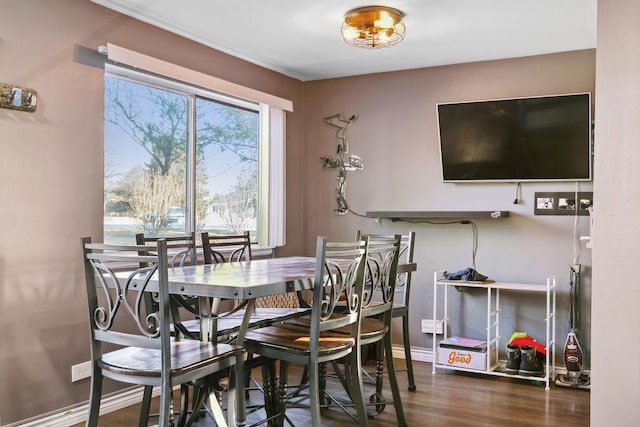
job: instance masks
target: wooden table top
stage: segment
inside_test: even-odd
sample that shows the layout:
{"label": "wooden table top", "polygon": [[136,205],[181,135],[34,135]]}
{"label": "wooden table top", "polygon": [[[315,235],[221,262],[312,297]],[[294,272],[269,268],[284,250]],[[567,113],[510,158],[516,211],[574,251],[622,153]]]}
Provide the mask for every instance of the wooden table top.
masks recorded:
{"label": "wooden table top", "polygon": [[[296,256],[214,264],[206,264],[169,268],[168,272],[169,292],[179,294],[242,300],[308,289],[312,289],[315,271],[315,258]],[[405,263],[398,266],[398,274],[416,270],[416,263]],[[154,291],[154,280],[149,283],[147,290]]]}
{"label": "wooden table top", "polygon": [[170,292],[183,294],[244,300],[265,296],[312,288],[315,271],[315,259],[310,257],[283,257],[246,261],[199,265],[170,268],[168,277]]}

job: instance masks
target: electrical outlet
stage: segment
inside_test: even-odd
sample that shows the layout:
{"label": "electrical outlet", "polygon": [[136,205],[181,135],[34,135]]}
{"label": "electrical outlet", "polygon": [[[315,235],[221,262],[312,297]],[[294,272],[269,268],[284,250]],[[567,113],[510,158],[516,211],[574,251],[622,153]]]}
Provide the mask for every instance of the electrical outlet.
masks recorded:
{"label": "electrical outlet", "polygon": [[583,215],[589,215],[588,209],[593,207],[593,192],[535,192],[534,215],[564,215],[568,216]]}
{"label": "electrical outlet", "polygon": [[[430,319],[422,319],[422,328],[421,328],[423,333],[431,333],[432,335],[434,328],[434,321]],[[436,329],[436,334],[443,334],[443,322],[442,320],[438,320],[436,321],[435,322]]]}
{"label": "electrical outlet", "polygon": [[74,382],[87,378],[91,376],[91,371],[92,365],[91,361],[87,361],[73,366],[71,368],[71,381]]}

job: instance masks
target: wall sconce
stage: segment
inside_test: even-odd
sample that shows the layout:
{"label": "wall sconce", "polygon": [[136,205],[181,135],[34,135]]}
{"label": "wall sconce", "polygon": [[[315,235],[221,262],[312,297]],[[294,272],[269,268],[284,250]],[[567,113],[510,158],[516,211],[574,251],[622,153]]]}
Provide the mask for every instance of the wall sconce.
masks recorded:
{"label": "wall sconce", "polygon": [[0,108],[4,108],[29,112],[35,112],[37,107],[37,93],[35,90],[6,83],[0,83]]}

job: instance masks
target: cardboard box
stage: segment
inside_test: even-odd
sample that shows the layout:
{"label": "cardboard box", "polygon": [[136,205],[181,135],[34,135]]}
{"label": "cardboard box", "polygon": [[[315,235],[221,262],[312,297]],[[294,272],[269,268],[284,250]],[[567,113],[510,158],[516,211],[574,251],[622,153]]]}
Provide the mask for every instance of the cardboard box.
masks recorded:
{"label": "cardboard box", "polygon": [[[485,370],[487,357],[486,344],[482,345],[482,346],[470,348],[466,347],[441,344],[438,349],[437,360],[438,363],[446,365],[479,370]],[[489,352],[491,357],[491,365],[495,364],[497,360],[497,352],[495,347],[491,347]]]}

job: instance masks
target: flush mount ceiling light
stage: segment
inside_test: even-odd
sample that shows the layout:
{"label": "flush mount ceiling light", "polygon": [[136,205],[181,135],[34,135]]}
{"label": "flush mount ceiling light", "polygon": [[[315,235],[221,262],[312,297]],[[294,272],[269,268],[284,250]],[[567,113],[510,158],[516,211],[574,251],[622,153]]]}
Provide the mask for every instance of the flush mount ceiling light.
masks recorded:
{"label": "flush mount ceiling light", "polygon": [[342,34],[345,41],[349,45],[368,49],[390,47],[402,41],[405,35],[405,26],[403,21],[404,13],[396,9],[382,6],[368,6],[354,9],[346,13],[342,27]]}

